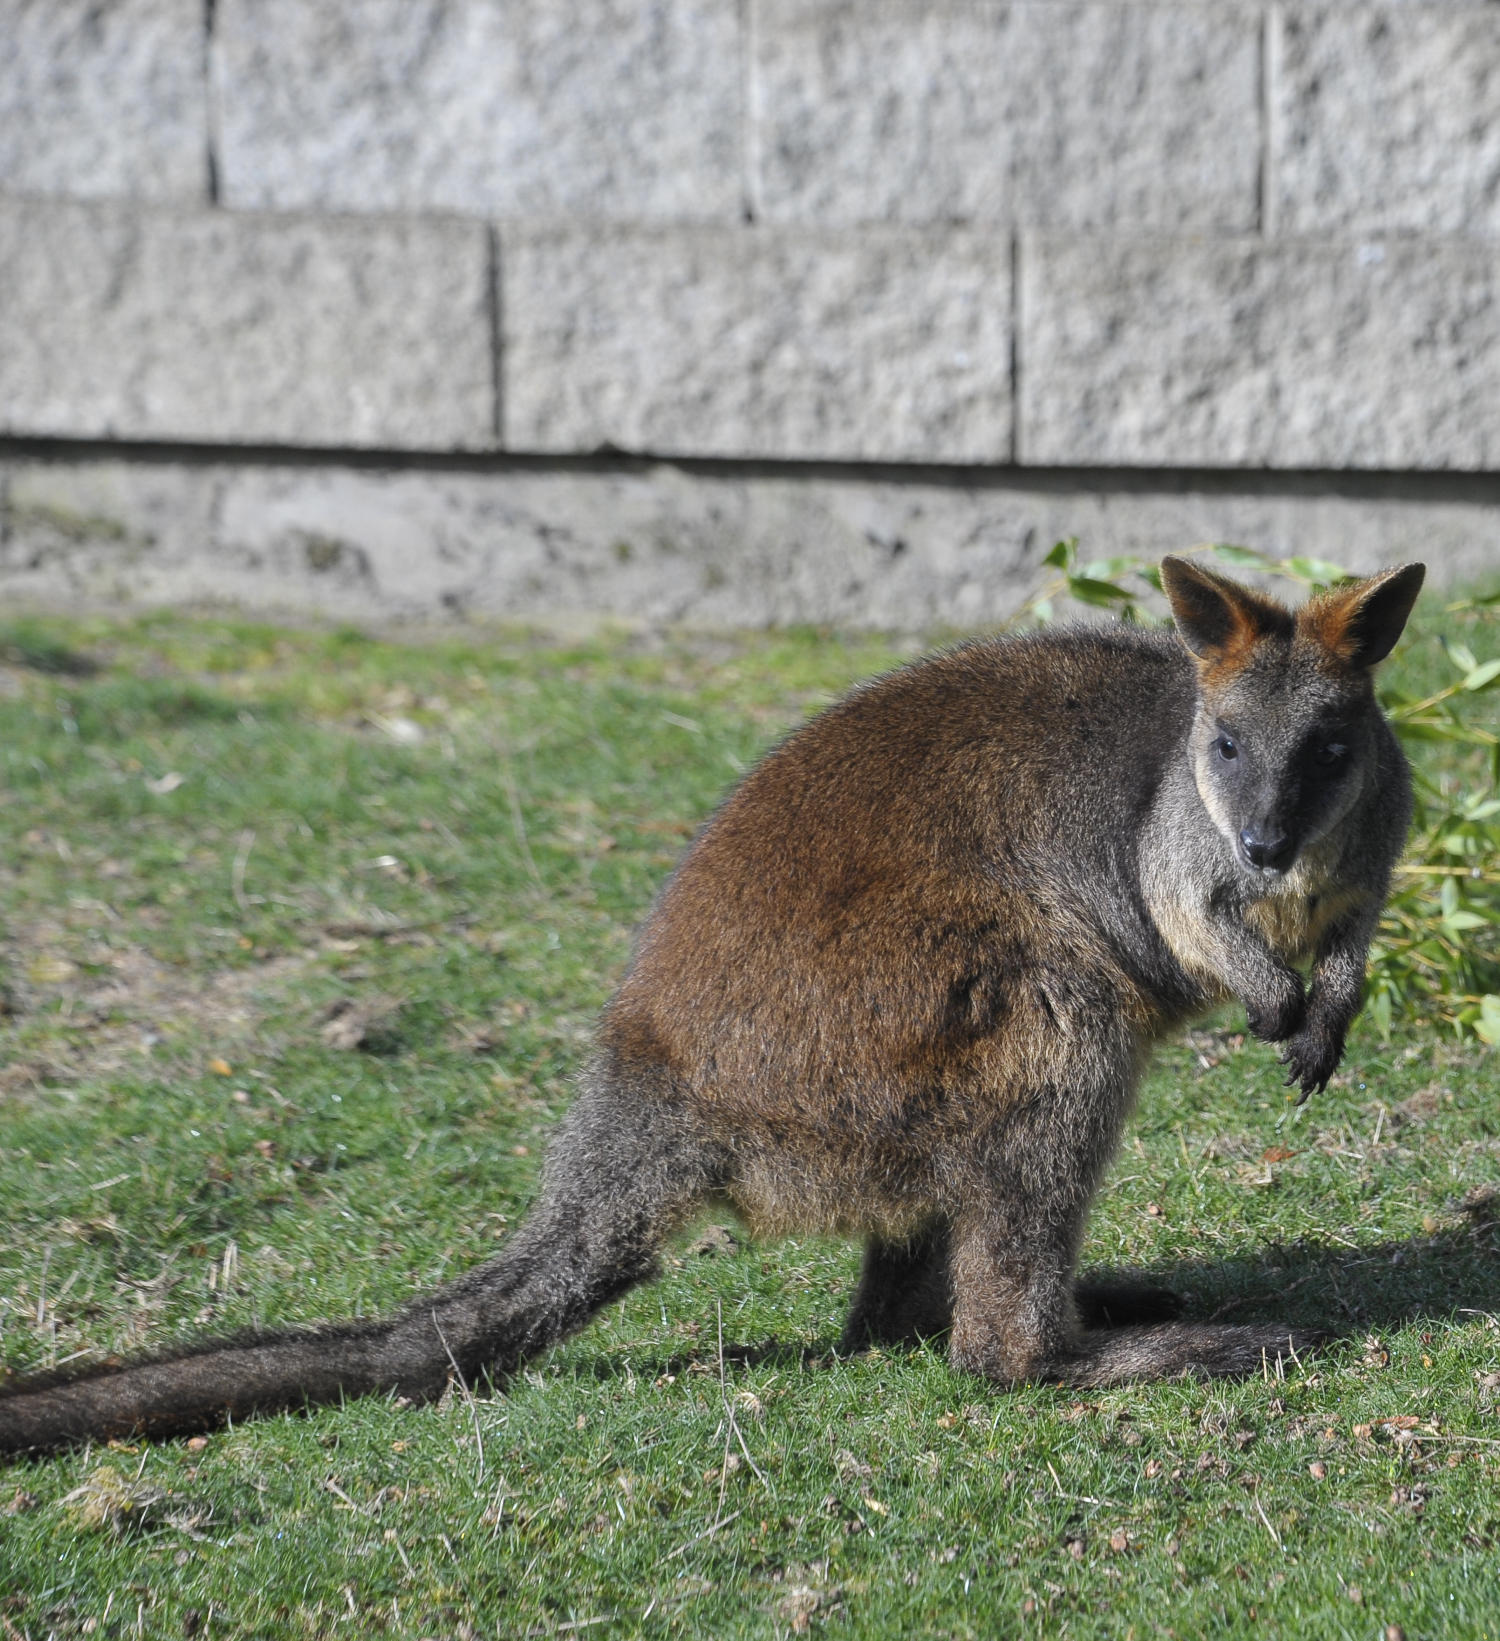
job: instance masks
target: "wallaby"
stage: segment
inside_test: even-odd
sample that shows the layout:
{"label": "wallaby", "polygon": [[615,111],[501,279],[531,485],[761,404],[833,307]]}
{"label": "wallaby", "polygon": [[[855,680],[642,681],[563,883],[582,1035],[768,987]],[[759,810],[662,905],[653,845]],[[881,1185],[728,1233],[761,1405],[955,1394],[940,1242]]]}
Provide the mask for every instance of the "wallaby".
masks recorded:
{"label": "wallaby", "polygon": [[947,1335],[951,1364],[1009,1387],[1031,1379],[1094,1387],[1145,1376],[1244,1373],[1299,1347],[1285,1328],[1164,1322],[1172,1295],[1073,1286],[1081,1231],[1153,1043],[1207,1006],[1233,996],[1306,1094],[1327,1084],[1360,1004],[1366,952],[1410,818],[1410,774],[1374,697],[1371,670],[1396,643],[1424,577],[1414,564],[1318,595],[1296,611],[1177,557],[1160,565],[1177,635],[1125,626],[1072,628],[965,644],[860,687],[770,752],[708,823],[662,892],[603,1020],[579,1094],[549,1149],[538,1204],[497,1257],[390,1318],[209,1341],[155,1358],[30,1379],[0,1397],[0,1453],[42,1451],[88,1439],[193,1433],[244,1416],[378,1392],[431,1400],[454,1378],[498,1382],[654,1272],[664,1239],[711,1203],[729,1203],[754,1233],[836,1232],[867,1239],[844,1347]]}

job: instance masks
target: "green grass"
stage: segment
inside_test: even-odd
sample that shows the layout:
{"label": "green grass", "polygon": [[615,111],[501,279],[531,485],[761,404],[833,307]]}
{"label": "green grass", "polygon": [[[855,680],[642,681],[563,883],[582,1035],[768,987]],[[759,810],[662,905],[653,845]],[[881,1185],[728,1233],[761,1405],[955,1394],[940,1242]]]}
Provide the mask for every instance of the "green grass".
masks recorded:
{"label": "green grass", "polygon": [[[1296,1369],[1247,1383],[1006,1394],[950,1374],[938,1350],[833,1357],[856,1252],[817,1240],[698,1253],[685,1241],[663,1281],[632,1296],[494,1400],[411,1410],[378,1401],[247,1425],[198,1443],[78,1454],[0,1474],[0,1629],[5,1636],[348,1635],[1299,1636],[1490,1636],[1500,1625],[1500,1159],[1500,1061],[1410,1026],[1387,1042],[1361,1028],[1336,1084],[1294,1117],[1273,1060],[1229,1013],[1162,1054],[1088,1234],[1086,1265],[1136,1267],[1192,1295],[1192,1315],[1335,1326],[1342,1342]],[[31,621],[0,634],[0,822],[7,1001],[0,1089],[0,1350],[10,1371],[243,1325],[378,1311],[485,1256],[524,1210],[541,1152],[638,919],[692,830],[769,741],[855,679],[902,658],[889,642],[806,633],[694,642],[607,637],[566,646],[514,635],[414,644],[155,616],[113,625]],[[340,1002],[363,1010],[364,1047],[336,1047],[324,1030]],[[1416,689],[1442,662],[1420,634],[1400,661]]]}

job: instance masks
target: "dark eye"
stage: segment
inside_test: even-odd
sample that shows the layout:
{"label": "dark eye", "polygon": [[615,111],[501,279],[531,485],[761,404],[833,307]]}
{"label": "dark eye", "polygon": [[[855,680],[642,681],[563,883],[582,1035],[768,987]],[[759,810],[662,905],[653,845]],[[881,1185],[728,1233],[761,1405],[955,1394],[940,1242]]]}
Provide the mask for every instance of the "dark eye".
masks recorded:
{"label": "dark eye", "polygon": [[1226,735],[1220,735],[1215,743],[1215,749],[1221,758],[1226,761],[1232,761],[1238,757],[1239,750],[1234,740]]}
{"label": "dark eye", "polygon": [[1338,742],[1331,742],[1324,745],[1317,754],[1318,763],[1327,766],[1340,762],[1347,754],[1347,746]]}

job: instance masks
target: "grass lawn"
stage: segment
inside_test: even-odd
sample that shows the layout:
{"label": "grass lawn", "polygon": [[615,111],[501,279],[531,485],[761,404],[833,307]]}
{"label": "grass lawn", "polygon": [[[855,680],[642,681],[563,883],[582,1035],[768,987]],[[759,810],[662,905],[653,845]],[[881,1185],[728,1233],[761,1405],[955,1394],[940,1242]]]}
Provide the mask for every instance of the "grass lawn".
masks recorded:
{"label": "grass lawn", "polygon": [[[817,1240],[756,1247],[715,1228],[683,1241],[663,1281],[633,1295],[494,1399],[414,1409],[379,1401],[254,1423],[190,1443],[95,1450],[0,1472],[0,1635],[45,1636],[1110,1636],[1478,1637],[1500,1635],[1500,1055],[1407,1025],[1390,1042],[1358,1027],[1341,1076],[1294,1117],[1273,1059],[1228,1012],[1161,1054],[1091,1226],[1085,1264],[1135,1267],[1191,1296],[1190,1315],[1333,1326],[1341,1342],[1290,1372],[1244,1382],[1005,1394],[950,1373],[939,1350],[833,1356],[857,1251]],[[524,1211],[541,1151],[644,907],[718,794],[777,735],[857,678],[903,658],[890,642],[801,634],[706,640],[612,637],[565,645],[510,635],[404,643],[154,615],[114,624],[27,623],[0,631],[0,836],[6,1009],[0,1065],[0,1355],[8,1372],[245,1325],[380,1311],[487,1256]],[[1430,626],[1397,660],[1414,688],[1443,669]]]}

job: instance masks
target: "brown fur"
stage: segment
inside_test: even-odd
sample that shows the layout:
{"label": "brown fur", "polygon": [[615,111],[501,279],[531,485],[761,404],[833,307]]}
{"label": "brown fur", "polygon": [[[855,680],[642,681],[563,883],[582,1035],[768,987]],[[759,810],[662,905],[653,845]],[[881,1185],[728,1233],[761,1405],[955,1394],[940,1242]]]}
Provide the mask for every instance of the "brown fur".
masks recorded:
{"label": "brown fur", "polygon": [[[788,740],[744,780],[688,853],[645,924],[631,966],[602,1020],[594,1062],[550,1152],[538,1208],[493,1261],[388,1320],[207,1343],[172,1357],[21,1386],[0,1401],[0,1452],[40,1450],[95,1436],[190,1431],[245,1414],[375,1391],[436,1396],[452,1371],[499,1380],[653,1271],[662,1240],[711,1201],[728,1201],[758,1234],[817,1229],[866,1238],[865,1263],[844,1339],[849,1346],[946,1334],[953,1365],[1004,1385],[1042,1378],[1093,1386],[1144,1375],[1250,1372],[1291,1345],[1286,1329],[1163,1322],[1169,1297],[1130,1287],[1075,1290],[1073,1274],[1086,1216],[1154,1042],[1220,996],[1234,995],[1306,1092],[1328,1081],[1358,1006],[1365,951],[1408,820],[1409,784],[1401,756],[1375,705],[1367,667],[1394,643],[1421,578],[1420,566],[1394,572],[1292,614],[1265,597],[1170,558],[1162,572],[1183,641],[1121,627],[971,644],[860,688]],[[1310,987],[1292,965],[1311,960]]]}

